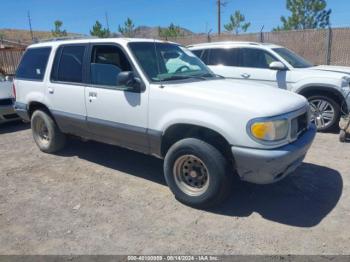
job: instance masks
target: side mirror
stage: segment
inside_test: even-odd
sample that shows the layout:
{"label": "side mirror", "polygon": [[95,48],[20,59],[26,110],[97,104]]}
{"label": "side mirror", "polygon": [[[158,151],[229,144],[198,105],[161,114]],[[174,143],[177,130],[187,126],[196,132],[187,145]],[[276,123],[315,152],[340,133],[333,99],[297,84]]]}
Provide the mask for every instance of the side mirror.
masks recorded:
{"label": "side mirror", "polygon": [[287,69],[287,68],[282,62],[276,61],[274,62],[272,62],[269,66],[270,69],[273,70],[282,71],[286,71]]}
{"label": "side mirror", "polygon": [[132,71],[126,71],[118,74],[117,81],[117,85],[121,86],[125,86],[127,87],[126,91],[139,92],[141,92],[141,82],[140,78],[136,77]]}

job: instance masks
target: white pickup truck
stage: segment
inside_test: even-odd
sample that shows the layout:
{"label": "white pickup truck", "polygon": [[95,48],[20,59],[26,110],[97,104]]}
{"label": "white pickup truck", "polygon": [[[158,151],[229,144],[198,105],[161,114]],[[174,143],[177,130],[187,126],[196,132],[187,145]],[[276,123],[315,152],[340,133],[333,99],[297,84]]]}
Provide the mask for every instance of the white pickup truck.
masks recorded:
{"label": "white pickup truck", "polygon": [[11,81],[6,77],[2,75],[0,75],[0,124],[3,123],[12,121],[17,120],[19,119],[18,115],[15,113],[14,108],[14,102],[13,85],[12,81]]}
{"label": "white pickup truck", "polygon": [[163,158],[165,179],[177,199],[186,204],[198,207],[206,207],[221,202],[230,190],[233,174],[238,174],[242,180],[263,184],[276,182],[292,172],[300,165],[314,138],[316,127],[310,123],[309,105],[304,97],[286,91],[243,82],[224,79],[215,75],[204,63],[188,50],[178,44],[152,40],[119,38],[115,39],[92,39],[46,42],[32,45],[27,49],[18,68],[14,83],[17,95],[15,109],[20,116],[31,123],[34,140],[42,152],[53,153],[63,148],[69,134],[124,147]]}

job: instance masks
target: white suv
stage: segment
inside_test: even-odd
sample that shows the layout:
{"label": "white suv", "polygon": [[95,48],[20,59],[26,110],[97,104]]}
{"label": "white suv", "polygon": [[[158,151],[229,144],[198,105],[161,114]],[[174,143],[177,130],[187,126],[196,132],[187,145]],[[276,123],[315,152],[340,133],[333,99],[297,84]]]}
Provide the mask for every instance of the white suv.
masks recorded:
{"label": "white suv", "polygon": [[304,96],[309,100],[312,112],[312,120],[320,131],[327,131],[332,129],[338,125],[342,109],[345,114],[350,108],[350,96],[346,95],[350,92],[350,68],[345,67],[327,66],[315,66],[301,57],[286,48],[277,45],[247,42],[217,42],[192,45],[188,48],[205,62],[216,74],[229,78],[258,82],[275,87],[292,91]]}
{"label": "white suv", "polygon": [[17,95],[15,109],[23,118],[30,121],[35,142],[42,151],[52,153],[63,148],[68,134],[128,148],[165,159],[164,170],[166,181],[178,200],[193,206],[204,207],[220,202],[230,190],[230,182],[233,176],[233,169],[244,180],[256,183],[270,183],[280,180],[300,165],[315,136],[315,127],[309,124],[309,107],[306,99],[296,94],[272,88],[263,89],[258,85],[223,79],[213,74],[196,56],[186,49],[173,43],[141,39],[119,39],[91,39],[50,42],[35,44],[28,48],[18,68],[15,83]]}

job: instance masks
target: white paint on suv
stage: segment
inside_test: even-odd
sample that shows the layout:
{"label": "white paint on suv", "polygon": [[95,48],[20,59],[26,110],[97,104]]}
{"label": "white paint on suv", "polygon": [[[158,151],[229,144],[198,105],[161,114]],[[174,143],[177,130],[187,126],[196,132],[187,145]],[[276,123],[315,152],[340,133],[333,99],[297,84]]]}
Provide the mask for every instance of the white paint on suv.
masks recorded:
{"label": "white paint on suv", "polygon": [[177,198],[184,203],[198,207],[213,205],[222,199],[230,189],[233,168],[243,180],[263,184],[276,182],[292,172],[300,165],[315,136],[315,127],[309,123],[309,107],[306,99],[299,95],[254,83],[224,79],[216,75],[190,51],[174,43],[141,39],[93,39],[46,42],[33,45],[29,47],[18,69],[15,81],[17,93],[16,110],[25,120],[31,120],[34,140],[43,152],[52,153],[62,149],[66,140],[66,133],[131,149],[164,158],[164,172],[167,183]]}

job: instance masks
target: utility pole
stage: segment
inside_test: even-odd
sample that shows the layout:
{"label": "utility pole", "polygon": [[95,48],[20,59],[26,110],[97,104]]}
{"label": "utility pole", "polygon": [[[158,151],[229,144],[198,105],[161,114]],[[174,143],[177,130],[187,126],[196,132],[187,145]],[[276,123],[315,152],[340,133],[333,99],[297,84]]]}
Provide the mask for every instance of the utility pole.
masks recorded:
{"label": "utility pole", "polygon": [[34,37],[31,23],[31,18],[29,10],[27,14],[28,16],[28,20],[30,31],[32,41],[34,41]]}
{"label": "utility pole", "polygon": [[217,9],[218,25],[218,35],[222,34],[221,33],[221,7],[225,7],[227,3],[227,1],[225,0],[221,1],[223,0],[217,0]]}

